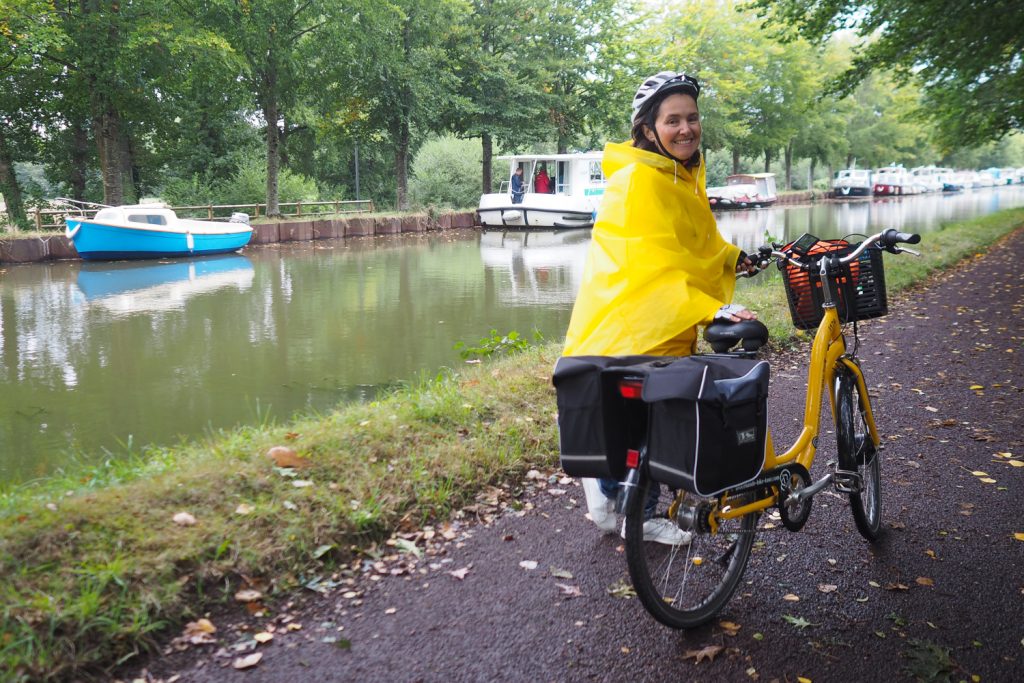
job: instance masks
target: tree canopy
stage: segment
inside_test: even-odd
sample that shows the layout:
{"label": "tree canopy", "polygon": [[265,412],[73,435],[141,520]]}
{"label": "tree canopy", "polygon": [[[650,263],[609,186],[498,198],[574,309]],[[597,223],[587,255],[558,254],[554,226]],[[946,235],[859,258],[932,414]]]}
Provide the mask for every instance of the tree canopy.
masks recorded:
{"label": "tree canopy", "polygon": [[972,0],[969,10],[943,0],[708,0],[441,0],[179,0],[169,3],[152,0],[0,0],[0,191],[15,222],[24,222],[26,205],[56,194],[113,204],[153,195],[224,204],[227,197],[264,201],[273,214],[280,199],[372,197],[378,205],[405,208],[431,199],[408,191],[424,143],[450,134],[480,145],[479,175],[461,180],[474,187],[451,196],[467,197],[492,187],[492,157],[498,153],[587,150],[628,137],[630,101],[641,78],[664,69],[685,70],[700,79],[704,147],[717,169],[765,166],[783,161],[788,182],[797,160],[828,166],[930,163],[974,159],[1021,166],[1021,144],[987,145],[1021,128],[1024,4],[1007,0]]}
{"label": "tree canopy", "polygon": [[847,95],[872,72],[891,70],[904,82],[920,82],[925,94],[924,109],[938,125],[945,148],[997,139],[1024,125],[1024,21],[1024,4],[1016,0],[974,0],[954,3],[949,0],[753,0],[762,15],[777,26],[795,29],[802,37],[821,42],[843,31],[852,31],[863,39],[855,50],[848,69],[834,82],[834,91]]}

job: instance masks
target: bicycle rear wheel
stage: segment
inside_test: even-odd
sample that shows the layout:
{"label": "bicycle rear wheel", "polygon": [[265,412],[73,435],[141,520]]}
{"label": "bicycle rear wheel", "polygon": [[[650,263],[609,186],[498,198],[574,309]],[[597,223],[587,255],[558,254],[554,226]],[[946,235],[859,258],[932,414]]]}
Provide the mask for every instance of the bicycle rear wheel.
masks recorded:
{"label": "bicycle rear wheel", "polygon": [[[713,619],[724,607],[733,595],[742,577],[750,555],[756,529],[757,512],[736,519],[720,521],[717,533],[711,533],[707,526],[707,517],[715,500],[684,493],[675,515],[676,523],[690,534],[689,544],[669,545],[644,539],[645,509],[651,487],[659,487],[660,491],[656,515],[665,516],[675,497],[664,487],[645,476],[626,512],[626,557],[633,585],[642,604],[659,622],[675,629],[693,628]],[[749,494],[743,502],[750,502]]]}
{"label": "bicycle rear wheel", "polygon": [[848,371],[837,372],[835,388],[836,424],[838,459],[840,470],[857,473],[860,482],[854,481],[849,497],[853,516],[859,533],[870,541],[876,540],[880,532],[881,507],[880,456],[872,441],[862,406],[862,397],[854,375]]}

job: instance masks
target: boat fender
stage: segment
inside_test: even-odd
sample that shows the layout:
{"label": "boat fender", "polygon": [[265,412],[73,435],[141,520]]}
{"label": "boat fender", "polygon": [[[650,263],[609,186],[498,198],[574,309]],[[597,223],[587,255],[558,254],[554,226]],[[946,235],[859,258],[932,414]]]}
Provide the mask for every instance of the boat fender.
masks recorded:
{"label": "boat fender", "polygon": [[189,230],[186,234],[186,245],[189,250],[190,251],[194,250],[194,238],[192,233]]}

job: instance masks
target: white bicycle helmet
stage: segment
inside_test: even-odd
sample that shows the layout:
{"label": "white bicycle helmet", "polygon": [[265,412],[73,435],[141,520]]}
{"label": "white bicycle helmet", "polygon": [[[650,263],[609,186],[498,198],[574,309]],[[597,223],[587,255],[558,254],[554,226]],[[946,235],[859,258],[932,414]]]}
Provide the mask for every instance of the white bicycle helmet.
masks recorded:
{"label": "white bicycle helmet", "polygon": [[663,71],[647,78],[641,85],[634,96],[632,107],[632,120],[634,124],[638,123],[650,110],[654,102],[672,93],[680,92],[688,94],[695,99],[699,96],[700,86],[696,79],[681,72]]}

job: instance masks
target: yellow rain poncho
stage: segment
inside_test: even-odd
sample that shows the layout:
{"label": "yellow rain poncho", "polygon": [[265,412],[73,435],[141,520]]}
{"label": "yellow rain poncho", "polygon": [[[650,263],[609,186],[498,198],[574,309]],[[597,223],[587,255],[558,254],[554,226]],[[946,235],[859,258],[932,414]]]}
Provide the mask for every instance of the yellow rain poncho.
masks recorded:
{"label": "yellow rain poncho", "polygon": [[706,196],[703,161],[692,171],[664,156],[635,148],[629,142],[605,146],[602,169],[609,180],[595,223],[582,282],[567,331],[564,355],[624,355],[628,354],[685,355],[693,352],[699,324],[707,324],[721,306],[731,302],[735,286],[735,272],[740,249],[726,242],[719,233]]}

